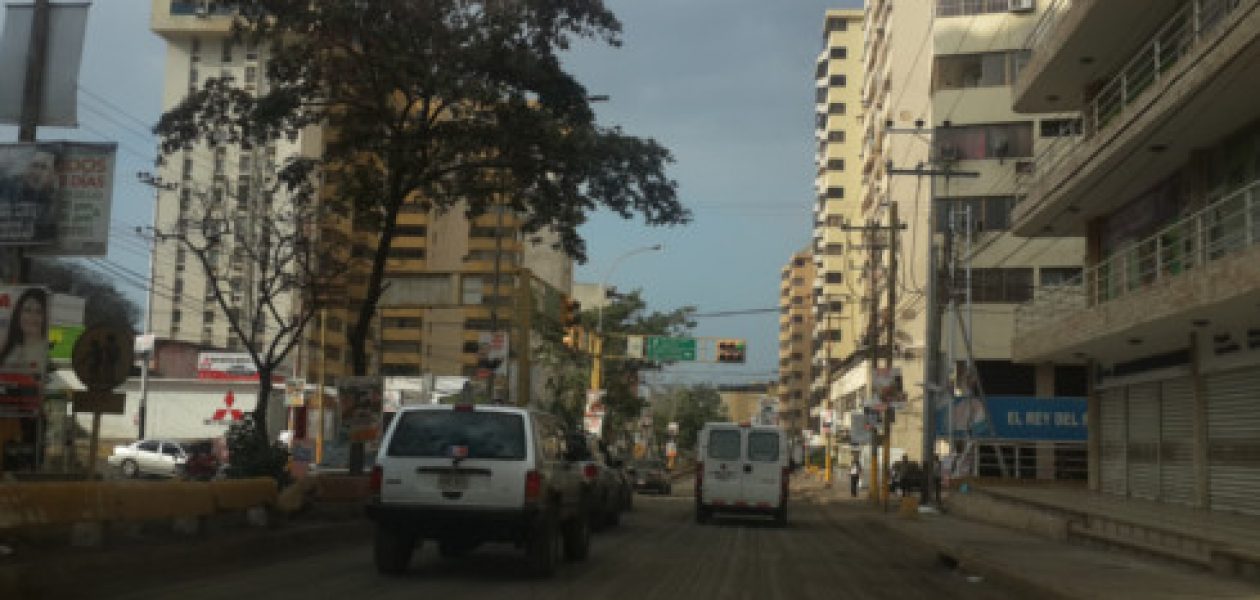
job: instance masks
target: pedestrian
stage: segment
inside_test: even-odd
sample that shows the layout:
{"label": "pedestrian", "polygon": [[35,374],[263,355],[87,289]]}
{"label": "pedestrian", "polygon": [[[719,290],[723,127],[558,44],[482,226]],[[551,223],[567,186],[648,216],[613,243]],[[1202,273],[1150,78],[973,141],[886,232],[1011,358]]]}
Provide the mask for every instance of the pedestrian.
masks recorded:
{"label": "pedestrian", "polygon": [[855,461],[851,465],[849,472],[850,480],[851,497],[857,497],[861,470],[859,463]]}

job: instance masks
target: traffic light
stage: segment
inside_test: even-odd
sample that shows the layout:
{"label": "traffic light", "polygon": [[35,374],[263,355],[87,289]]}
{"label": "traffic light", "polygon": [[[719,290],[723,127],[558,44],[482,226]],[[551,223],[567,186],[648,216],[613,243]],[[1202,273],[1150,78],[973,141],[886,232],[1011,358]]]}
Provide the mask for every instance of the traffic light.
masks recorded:
{"label": "traffic light", "polygon": [[746,344],[744,340],[736,339],[726,339],[718,341],[717,348],[717,359],[719,363],[744,363]]}
{"label": "traffic light", "polygon": [[565,347],[576,352],[583,352],[587,350],[585,345],[586,341],[586,331],[580,326],[574,326],[566,327],[562,342]]}
{"label": "traffic light", "polygon": [[562,327],[568,328],[576,326],[580,324],[580,318],[581,306],[579,301],[565,297],[567,298],[562,298],[560,323]]}

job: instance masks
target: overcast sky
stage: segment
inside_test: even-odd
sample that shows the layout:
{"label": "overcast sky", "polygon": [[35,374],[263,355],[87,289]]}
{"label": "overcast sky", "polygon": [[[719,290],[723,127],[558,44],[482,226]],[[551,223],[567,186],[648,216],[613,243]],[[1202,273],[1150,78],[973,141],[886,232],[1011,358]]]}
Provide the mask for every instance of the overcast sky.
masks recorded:
{"label": "overcast sky", "polygon": [[[657,139],[672,150],[677,160],[670,173],[679,183],[680,198],[695,212],[695,223],[679,228],[650,228],[609,215],[596,215],[582,231],[589,244],[589,262],[576,270],[579,281],[601,282],[615,258],[634,248],[661,242],[665,250],[627,258],[608,279],[621,290],[640,289],[655,310],[694,304],[703,312],[777,307],[780,269],[792,253],[809,244],[813,177],[814,66],[821,44],[825,9],[862,4],[855,0],[605,0],[624,24],[623,48],[581,46],[568,55],[568,64],[593,93],[611,96],[596,108],[602,122],[624,126],[628,133]],[[130,228],[152,225],[153,192],[135,181],[137,171],[151,170],[156,141],[146,130],[160,113],[165,44],[149,30],[149,0],[96,0],[89,16],[81,83],[79,130],[41,128],[39,138],[119,142],[110,261],[140,275],[147,273],[147,258]],[[678,366],[673,380],[735,382],[773,380],[777,369],[778,314],[773,313],[701,320],[696,335],[747,338],[750,362],[744,366]],[[115,265],[88,264],[101,269],[112,268],[111,277],[142,303],[143,293]],[[0,127],[0,140],[16,141],[16,129]]]}

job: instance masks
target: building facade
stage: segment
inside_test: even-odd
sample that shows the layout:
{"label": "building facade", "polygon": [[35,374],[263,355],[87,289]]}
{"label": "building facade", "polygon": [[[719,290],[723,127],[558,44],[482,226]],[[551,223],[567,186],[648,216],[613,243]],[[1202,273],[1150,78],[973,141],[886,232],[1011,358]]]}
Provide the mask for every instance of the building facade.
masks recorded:
{"label": "building facade", "polygon": [[814,296],[812,292],[817,267],[811,252],[804,250],[795,254],[781,272],[779,307],[779,383],[777,387],[780,410],[780,421],[786,429],[795,432],[806,430],[818,431],[815,419],[811,424],[810,409],[817,405],[811,402],[811,385],[813,370],[811,348],[811,341],[814,330]]}
{"label": "building facade", "polygon": [[1254,99],[1254,82],[1260,78],[1260,3],[1255,0],[1186,0],[1153,2],[1060,2],[1038,21],[1026,46],[1032,55],[1013,88],[1016,111],[1075,111],[1081,120],[1080,134],[1062,138],[1060,145],[1037,162],[1026,196],[1012,215],[1013,230],[1023,236],[1083,235],[1087,241],[1082,275],[1043,289],[1016,314],[1015,359],[1037,363],[1089,360],[1092,371],[1089,405],[1089,486],[1106,493],[1224,511],[1260,514],[1260,320],[1255,308],[1260,299],[1260,228],[1260,106]]}

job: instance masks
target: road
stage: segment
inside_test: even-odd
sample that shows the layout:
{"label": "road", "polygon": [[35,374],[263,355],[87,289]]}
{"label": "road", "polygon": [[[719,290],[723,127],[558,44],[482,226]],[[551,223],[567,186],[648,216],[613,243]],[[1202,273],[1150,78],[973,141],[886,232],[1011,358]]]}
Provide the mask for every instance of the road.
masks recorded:
{"label": "road", "polygon": [[859,504],[847,501],[823,507],[804,496],[791,503],[790,524],[784,530],[753,520],[722,520],[705,526],[694,523],[690,485],[679,484],[671,497],[637,496],[634,511],[626,515],[620,528],[599,533],[593,541],[591,558],[585,563],[565,564],[555,578],[541,581],[527,578],[519,553],[509,546],[484,546],[463,560],[442,560],[431,543],[420,549],[407,576],[396,578],[379,577],[372,566],[370,546],[361,542],[305,554],[275,558],[251,567],[199,565],[200,575],[162,583],[161,574],[131,577],[123,592],[109,597],[130,599],[175,598],[186,600],[237,598],[366,598],[381,599],[435,597],[445,600],[502,598],[511,600],[565,598],[628,600],[733,598],[762,600],[817,598],[1031,598],[1027,591],[972,578],[943,566],[931,552],[893,534]]}

